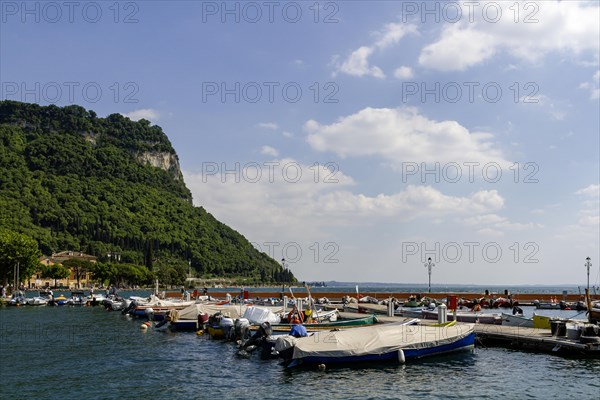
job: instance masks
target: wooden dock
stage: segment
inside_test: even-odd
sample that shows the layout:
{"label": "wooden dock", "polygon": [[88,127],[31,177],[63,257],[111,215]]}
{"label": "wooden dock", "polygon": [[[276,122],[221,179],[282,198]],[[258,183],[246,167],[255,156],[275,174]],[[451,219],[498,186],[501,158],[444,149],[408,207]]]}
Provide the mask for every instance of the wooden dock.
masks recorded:
{"label": "wooden dock", "polygon": [[[502,346],[515,349],[548,353],[566,356],[585,356],[600,357],[600,343],[591,343],[585,344],[575,340],[570,340],[565,337],[552,336],[551,331],[546,329],[540,329],[497,325],[485,324],[475,324],[474,330],[477,337],[476,345],[482,347]],[[377,319],[381,322],[386,323],[401,322],[411,318],[400,317],[398,316],[389,317],[381,315],[377,315]],[[340,312],[341,317],[346,318],[358,318],[365,315],[351,312]],[[432,325],[438,323],[434,320],[423,320],[422,318],[420,325]]]}
{"label": "wooden dock", "polygon": [[551,331],[544,329],[479,324],[475,324],[475,330],[477,337],[482,345],[492,345],[496,344],[505,346],[516,349],[520,349],[567,355],[583,355],[600,356],[600,343],[591,343],[585,344],[575,340],[570,340],[565,337],[552,336]]}

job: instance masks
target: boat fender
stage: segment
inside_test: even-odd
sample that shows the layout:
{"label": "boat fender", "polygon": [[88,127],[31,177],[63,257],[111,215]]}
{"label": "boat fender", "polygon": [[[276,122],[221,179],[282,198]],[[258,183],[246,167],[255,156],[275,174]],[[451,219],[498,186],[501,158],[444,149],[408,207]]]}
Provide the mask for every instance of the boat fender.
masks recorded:
{"label": "boat fender", "polygon": [[145,324],[147,323],[143,323],[140,325],[140,329],[144,330],[148,329],[149,325]]}
{"label": "boat fender", "polygon": [[402,349],[399,349],[398,352],[398,360],[400,364],[404,364],[406,360],[405,359],[405,355]]}

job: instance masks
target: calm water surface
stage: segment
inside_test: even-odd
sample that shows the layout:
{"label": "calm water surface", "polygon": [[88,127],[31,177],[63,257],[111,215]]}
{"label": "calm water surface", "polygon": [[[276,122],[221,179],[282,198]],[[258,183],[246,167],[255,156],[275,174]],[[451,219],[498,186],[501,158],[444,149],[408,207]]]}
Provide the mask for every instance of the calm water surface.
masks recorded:
{"label": "calm water surface", "polygon": [[277,399],[313,398],[320,399],[400,399],[429,398],[584,399],[598,399],[600,391],[600,360],[564,358],[550,355],[520,352],[499,348],[476,348],[474,353],[461,353],[441,358],[425,359],[404,365],[389,365],[381,367],[329,369],[323,372],[312,370],[285,371],[276,360],[262,362],[257,358],[241,358],[237,356],[235,346],[188,333],[167,334],[139,329],[140,321],[127,319],[119,313],[105,311],[101,308],[63,307],[0,308],[0,399],[180,399]]}

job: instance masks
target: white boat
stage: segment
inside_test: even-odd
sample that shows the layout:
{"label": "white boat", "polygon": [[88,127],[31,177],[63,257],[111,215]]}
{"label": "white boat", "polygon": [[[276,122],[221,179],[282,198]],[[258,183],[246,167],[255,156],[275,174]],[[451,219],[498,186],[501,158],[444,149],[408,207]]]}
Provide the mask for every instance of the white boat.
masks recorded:
{"label": "white boat", "polygon": [[106,296],[104,294],[100,293],[95,293],[88,296],[87,295],[87,300],[91,305],[95,300],[96,304],[101,304],[106,300]]}
{"label": "white boat", "polygon": [[517,315],[502,313],[502,325],[509,326],[514,326],[532,328],[534,327],[534,323],[533,318],[528,318],[521,315]]}
{"label": "white boat", "polygon": [[48,298],[40,296],[35,296],[37,297],[29,298],[26,301],[27,305],[38,306],[44,306],[48,304]]}
{"label": "white boat", "polygon": [[260,324],[264,322],[268,322],[271,324],[277,324],[281,323],[281,318],[269,309],[251,306],[246,309],[242,317],[246,319],[252,324]]}
{"label": "white boat", "polygon": [[87,299],[83,291],[73,291],[70,298],[66,300],[66,305],[78,306],[82,306],[87,304]]}
{"label": "white boat", "polygon": [[534,300],[533,304],[536,308],[537,309],[561,309],[561,306],[559,302],[541,302],[538,300]]}
{"label": "white boat", "polygon": [[299,338],[283,337],[277,340],[275,349],[291,356],[287,364],[289,368],[302,365],[321,364],[353,364],[357,362],[395,362],[403,363],[407,360],[428,356],[469,349],[473,349],[475,336],[472,324],[465,324],[440,327],[417,325],[383,324],[347,330],[317,332],[311,336]]}
{"label": "white boat", "polygon": [[[474,323],[488,324],[501,325],[502,321],[501,314],[497,313],[487,313],[468,311],[457,311],[456,318],[457,322]],[[422,318],[429,319],[438,320],[438,310],[437,308],[434,310],[423,310],[423,314]],[[454,311],[447,311],[447,321],[454,321]]]}
{"label": "white boat", "polygon": [[426,308],[422,307],[399,307],[399,308],[395,310],[394,314],[397,315],[410,318],[422,318],[424,309]]}

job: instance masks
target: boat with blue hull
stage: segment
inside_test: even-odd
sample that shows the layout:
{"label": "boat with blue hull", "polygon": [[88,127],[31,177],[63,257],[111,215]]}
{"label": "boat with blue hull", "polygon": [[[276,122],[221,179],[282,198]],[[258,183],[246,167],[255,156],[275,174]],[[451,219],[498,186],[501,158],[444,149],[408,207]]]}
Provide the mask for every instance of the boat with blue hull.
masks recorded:
{"label": "boat with blue hull", "polygon": [[[288,368],[303,366],[325,364],[351,364],[363,362],[393,362],[402,363],[412,359],[449,353],[464,350],[470,350],[474,348],[475,335],[472,324],[451,325],[439,327],[414,325],[384,324],[383,325],[330,332],[319,332],[312,336],[297,339],[283,338],[281,343],[276,344],[276,351],[292,356],[286,362]],[[285,343],[294,350],[285,352]]]}

